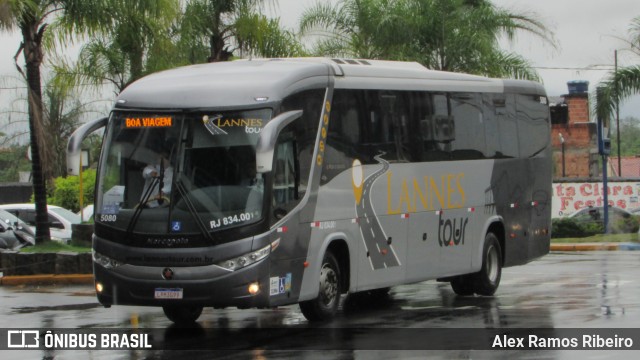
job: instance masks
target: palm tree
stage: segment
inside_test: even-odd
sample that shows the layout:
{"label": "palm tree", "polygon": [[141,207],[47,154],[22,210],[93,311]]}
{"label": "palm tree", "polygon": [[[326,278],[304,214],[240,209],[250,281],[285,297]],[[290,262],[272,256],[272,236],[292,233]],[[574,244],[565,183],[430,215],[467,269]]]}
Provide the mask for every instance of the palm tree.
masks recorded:
{"label": "palm tree", "polygon": [[[32,169],[33,187],[36,209],[36,241],[43,242],[50,240],[46,198],[46,180],[42,170],[41,156],[47,149],[42,147],[43,131],[43,114],[41,76],[41,67],[44,57],[43,39],[54,14],[60,22],[74,25],[70,28],[74,31],[82,32],[96,28],[108,21],[109,17],[105,4],[107,0],[97,1],[73,0],[0,0],[0,29],[10,31],[17,28],[22,36],[22,42],[14,58],[18,70],[26,80],[28,87],[28,112],[30,139],[32,158]],[[18,65],[18,58],[22,54],[24,58],[25,69]]]}
{"label": "palm tree", "polygon": [[43,153],[43,170],[47,179],[51,179],[59,177],[64,177],[67,175],[66,152],[68,140],[71,135],[80,124],[81,118],[89,113],[96,112],[91,107],[98,101],[80,101],[80,97],[78,93],[74,88],[64,87],[54,81],[50,80],[44,90],[44,118],[43,126],[46,133],[48,134],[44,140],[47,149],[52,150],[47,152]]}
{"label": "palm tree", "polygon": [[[81,49],[77,62],[73,65],[63,58],[58,59],[54,67],[57,77],[57,82],[63,86],[76,85],[87,83],[99,87],[106,83],[113,85],[119,94],[129,84],[147,74],[175,66],[176,51],[171,40],[172,25],[176,23],[179,12],[179,0],[160,0],[154,1],[138,0],[135,7],[128,1],[116,1],[111,8],[110,26],[100,31],[101,36],[90,39]],[[58,27],[60,39],[70,30],[69,26]]]}
{"label": "palm tree", "polygon": [[358,57],[416,61],[432,69],[473,73],[482,75],[537,79],[537,75],[522,56],[501,50],[499,44],[502,35],[512,40],[516,33],[522,31],[534,34],[553,44],[552,37],[544,24],[533,17],[500,9],[485,0],[342,0],[334,5],[318,4],[305,12],[301,22],[301,32],[322,37],[317,49],[321,55],[338,55]]}
{"label": "palm tree", "polygon": [[[401,23],[406,22],[401,18],[394,18],[406,1],[391,2],[376,0],[341,0],[334,4],[327,2],[318,2],[310,8],[305,10],[300,21],[300,32],[304,35],[313,35],[319,39],[316,45],[315,53],[324,56],[337,56],[372,59],[381,58],[391,59],[393,54],[385,51],[389,37],[396,36],[400,33],[394,33]],[[403,41],[399,39],[398,43]]]}
{"label": "palm tree", "polygon": [[[530,16],[510,12],[496,7],[486,0],[450,0],[448,1],[412,1],[411,10],[417,14],[418,26],[415,35],[417,37],[416,46],[411,53],[422,63],[431,68],[448,71],[466,72],[498,77],[508,76],[518,78],[538,79],[537,75],[525,59],[518,55],[500,49],[499,40],[503,36],[512,41],[517,32],[526,32],[536,35],[553,44],[547,29],[543,23]],[[425,55],[420,58],[420,53]]]}
{"label": "palm tree", "polygon": [[269,19],[260,13],[265,2],[264,0],[191,0],[186,5],[184,15],[180,22],[179,29],[178,52],[185,55],[188,63],[214,62],[231,60],[237,49],[241,52],[235,56],[260,56],[269,57],[298,56],[304,54],[304,49],[293,32],[280,28],[279,19]]}
{"label": "palm tree", "polygon": [[241,16],[235,21],[235,40],[237,47],[241,52],[240,57],[255,56],[271,58],[282,57],[292,57],[303,56],[307,53],[298,39],[296,34],[291,31],[282,28],[278,18],[274,19],[268,19],[265,15],[248,13]]}
{"label": "palm tree", "polygon": [[[619,103],[632,95],[640,93],[640,65],[633,65],[631,66],[623,67],[611,73],[606,80],[599,84],[597,88],[597,106],[596,111],[600,119],[608,119],[614,112]],[[632,20],[629,32],[629,39],[625,40],[629,46],[628,50],[640,56],[640,15]]]}
{"label": "palm tree", "polygon": [[[67,176],[66,160],[66,148],[69,137],[80,123],[81,117],[93,111],[91,106],[99,101],[82,102],[77,91],[70,87],[64,87],[53,79],[49,79],[43,89],[43,116],[41,125],[46,136],[40,139],[42,147],[48,150],[41,152],[42,169],[45,179],[50,179]],[[28,113],[14,108],[2,113],[8,114],[9,121],[6,127],[12,127],[10,136],[5,136],[4,141],[8,143],[14,140],[22,139],[30,135],[21,125],[28,124]],[[22,105],[26,99],[22,98],[14,101]],[[0,132],[0,148],[3,144],[3,139]]]}

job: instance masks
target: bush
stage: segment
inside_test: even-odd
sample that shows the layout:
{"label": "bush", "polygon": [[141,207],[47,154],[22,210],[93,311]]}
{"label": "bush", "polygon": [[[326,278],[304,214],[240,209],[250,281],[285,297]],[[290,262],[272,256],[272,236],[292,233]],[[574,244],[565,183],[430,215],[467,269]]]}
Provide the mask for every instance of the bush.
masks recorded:
{"label": "bush", "polygon": [[[603,222],[590,221],[590,222],[577,221],[572,218],[562,218],[558,219],[552,219],[552,229],[551,238],[564,238],[571,237],[575,238],[592,236],[598,234],[604,234],[604,226]],[[610,221],[609,226],[611,233],[637,233],[640,227],[640,220],[638,216],[632,216],[627,218],[620,218]]]}
{"label": "bush", "polygon": [[[71,210],[72,212],[76,212],[80,211],[79,198],[79,176],[68,176],[65,178],[59,177],[54,180],[54,187],[52,195],[48,200],[48,204],[55,205]],[[83,205],[85,206],[93,203],[95,190],[96,171],[93,169],[89,169],[82,172],[83,180]]]}
{"label": "bush", "polygon": [[610,224],[610,229],[612,233],[637,233],[640,228],[640,222],[638,216],[633,216],[626,218],[618,219]]}
{"label": "bush", "polygon": [[587,229],[579,223],[573,219],[569,218],[561,218],[559,219],[552,219],[552,226],[551,237],[554,238],[577,237],[584,237],[594,235],[596,229]]}

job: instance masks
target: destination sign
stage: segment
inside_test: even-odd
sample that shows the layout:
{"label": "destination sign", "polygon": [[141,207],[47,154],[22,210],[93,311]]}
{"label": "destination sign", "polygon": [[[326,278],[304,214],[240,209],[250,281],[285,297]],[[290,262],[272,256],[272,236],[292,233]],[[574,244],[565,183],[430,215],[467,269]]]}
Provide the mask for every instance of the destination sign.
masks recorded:
{"label": "destination sign", "polygon": [[171,127],[173,124],[173,118],[166,116],[164,117],[127,117],[124,124],[125,128],[150,128]]}

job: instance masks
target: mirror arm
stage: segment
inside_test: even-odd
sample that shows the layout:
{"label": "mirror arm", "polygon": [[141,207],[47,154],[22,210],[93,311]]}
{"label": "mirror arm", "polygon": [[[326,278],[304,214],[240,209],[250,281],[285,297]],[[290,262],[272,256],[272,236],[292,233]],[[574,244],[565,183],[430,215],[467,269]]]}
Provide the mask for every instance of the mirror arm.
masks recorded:
{"label": "mirror arm", "polygon": [[286,126],[302,116],[303,112],[302,110],[295,110],[282,113],[267,123],[261,131],[256,148],[256,169],[257,173],[266,173],[272,170],[272,167],[274,151],[278,135]]}
{"label": "mirror arm", "polygon": [[74,131],[68,140],[67,149],[67,172],[71,175],[79,175],[79,162],[81,154],[82,141],[90,134],[99,129],[106,126],[109,117],[104,117],[84,124]]}

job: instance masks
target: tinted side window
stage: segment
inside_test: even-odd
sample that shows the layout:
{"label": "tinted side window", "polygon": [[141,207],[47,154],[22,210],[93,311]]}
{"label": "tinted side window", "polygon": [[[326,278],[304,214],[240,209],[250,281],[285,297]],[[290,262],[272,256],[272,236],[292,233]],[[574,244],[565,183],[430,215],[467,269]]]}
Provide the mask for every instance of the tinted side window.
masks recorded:
{"label": "tinted side window", "polygon": [[547,104],[546,98],[532,95],[516,95],[516,113],[518,124],[520,156],[527,157],[533,156],[547,146],[550,141],[549,126],[549,108]]}
{"label": "tinted side window", "polygon": [[312,159],[319,127],[326,89],[314,89],[301,92],[291,95],[284,99],[281,105],[279,113],[295,110],[303,110],[303,114],[301,118],[293,122],[289,128],[292,133],[295,140],[296,162],[296,168],[299,173],[299,183],[297,188],[299,193],[296,197],[301,199],[308,186],[311,167],[313,163]]}
{"label": "tinted side window", "polygon": [[484,121],[481,104],[481,98],[479,94],[473,94],[454,94],[451,100],[452,110],[452,114],[455,124],[455,138],[452,142],[452,160],[463,160],[480,159],[484,158],[485,148],[484,126]]}

